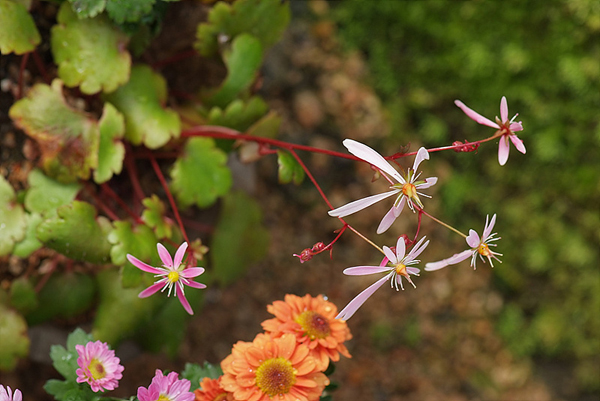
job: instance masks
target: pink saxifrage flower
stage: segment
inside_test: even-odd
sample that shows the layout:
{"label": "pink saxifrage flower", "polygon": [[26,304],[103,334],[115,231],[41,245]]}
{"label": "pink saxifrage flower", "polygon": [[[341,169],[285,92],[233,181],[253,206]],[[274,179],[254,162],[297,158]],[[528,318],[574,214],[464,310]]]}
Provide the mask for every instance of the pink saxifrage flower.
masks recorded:
{"label": "pink saxifrage flower", "polygon": [[527,152],[523,143],[514,133],[523,130],[522,123],[514,121],[518,114],[516,114],[512,119],[508,120],[508,109],[506,97],[503,96],[501,100],[500,111],[501,118],[496,117],[496,123],[490,120],[469,108],[465,104],[458,100],[455,100],[455,104],[470,118],[480,124],[488,126],[500,130],[501,134],[500,138],[498,156],[499,163],[502,167],[506,162],[508,158],[510,149],[509,140],[512,142],[518,151],[524,154]]}
{"label": "pink saxifrage flower", "polygon": [[91,387],[92,391],[97,392],[107,390],[112,390],[118,387],[118,382],[122,377],[122,372],[124,368],[120,363],[120,359],[115,356],[115,352],[109,349],[107,344],[100,341],[90,342],[84,345],[79,344],[75,346],[78,356],[77,363],[79,367],[76,371],[77,377],[77,383],[87,382]]}
{"label": "pink saxifrage flower", "polygon": [[157,245],[158,253],[163,263],[163,267],[152,267],[133,256],[127,253],[127,259],[136,267],[146,272],[153,273],[160,279],[139,294],[139,298],[144,298],[154,294],[160,289],[163,291],[168,288],[168,296],[170,296],[174,286],[175,288],[174,296],[178,297],[185,310],[191,315],[193,315],[193,311],[184,294],[184,285],[199,289],[206,288],[206,285],[193,281],[192,278],[201,275],[206,269],[199,267],[187,267],[182,262],[188,245],[185,241],[178,249],[173,260],[165,247],[159,243]]}
{"label": "pink saxifrage flower", "polygon": [[382,247],[385,254],[385,256],[379,266],[361,266],[351,267],[344,270],[344,274],[349,275],[364,275],[387,272],[388,274],[377,281],[354,298],[338,315],[336,319],[348,320],[377,289],[382,286],[385,281],[391,278],[391,286],[398,290],[398,286],[403,289],[402,277],[406,278],[409,283],[416,287],[412,281],[409,275],[419,275],[420,269],[412,266],[419,263],[421,261],[416,259],[428,245],[429,241],[424,242],[426,237],[417,242],[410,252],[406,255],[406,245],[403,237],[400,237],[397,242],[395,252],[387,246]]}
{"label": "pink saxifrage flower", "polygon": [[141,401],[193,401],[195,397],[194,393],[190,391],[191,382],[186,379],[179,379],[177,372],[172,372],[165,376],[161,370],[157,369],[151,383],[147,389],[143,387],[139,387],[137,393],[137,398]]}
{"label": "pink saxifrage flower", "polygon": [[[392,196],[398,195],[392,207],[383,218],[378,226],[377,233],[380,234],[386,231],[393,223],[402,211],[406,202],[413,212],[415,203],[419,208],[423,208],[419,195],[429,197],[429,196],[417,191],[419,190],[429,188],[437,182],[437,177],[431,177],[421,181],[417,181],[420,175],[417,171],[418,167],[422,161],[429,159],[429,154],[426,149],[422,147],[418,151],[413,164],[412,171],[409,167],[405,178],[382,156],[373,149],[359,142],[347,138],[343,143],[350,153],[374,166],[381,171],[388,181],[392,184],[390,187],[391,191],[374,195],[358,200],[352,202],[328,212],[330,216],[337,217],[344,217],[359,211],[379,201]],[[398,182],[396,185],[388,176],[388,175]]]}
{"label": "pink saxifrage flower", "polygon": [[0,385],[0,401],[22,401],[22,394],[20,390],[15,388],[14,395],[9,385],[6,388],[2,385]]}
{"label": "pink saxifrage flower", "polygon": [[496,219],[496,214],[494,214],[492,218],[488,223],[489,216],[486,216],[486,221],[481,239],[473,229],[470,230],[466,240],[467,243],[471,248],[448,258],[437,262],[427,263],[425,269],[427,271],[433,271],[438,270],[447,266],[459,263],[471,257],[471,265],[475,270],[476,266],[477,254],[485,262],[484,257],[487,258],[493,268],[492,259],[496,259],[501,263],[497,256],[502,256],[502,254],[493,251],[488,247],[497,245],[490,243],[500,239],[500,237],[496,237],[497,234],[492,232]]}

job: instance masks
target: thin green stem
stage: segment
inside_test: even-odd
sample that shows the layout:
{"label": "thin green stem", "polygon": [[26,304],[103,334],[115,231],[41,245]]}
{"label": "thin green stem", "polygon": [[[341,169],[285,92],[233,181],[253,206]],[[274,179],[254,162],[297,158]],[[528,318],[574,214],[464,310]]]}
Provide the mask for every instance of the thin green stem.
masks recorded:
{"label": "thin green stem", "polygon": [[451,230],[465,238],[467,238],[467,235],[464,234],[458,230],[451,226],[445,223],[426,212],[422,209],[419,209],[420,213],[421,212],[439,224]]}
{"label": "thin green stem", "polygon": [[347,227],[362,239],[374,247],[378,250],[385,256],[385,254],[382,248],[381,248],[363,235],[357,230],[348,224],[346,224]]}

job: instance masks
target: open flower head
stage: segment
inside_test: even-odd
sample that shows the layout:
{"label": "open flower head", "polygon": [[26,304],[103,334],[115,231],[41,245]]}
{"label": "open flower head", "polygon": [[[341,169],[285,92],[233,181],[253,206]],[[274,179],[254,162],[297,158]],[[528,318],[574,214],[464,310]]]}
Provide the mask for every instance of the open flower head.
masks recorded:
{"label": "open flower head", "polygon": [[385,256],[379,266],[357,266],[348,268],[344,270],[344,274],[349,275],[366,275],[378,273],[388,273],[377,281],[354,298],[337,316],[338,319],[348,320],[376,290],[382,286],[384,282],[391,279],[391,286],[397,290],[404,289],[402,281],[403,276],[413,287],[416,287],[412,281],[409,275],[419,275],[420,269],[414,266],[421,261],[416,259],[428,245],[430,241],[425,241],[426,236],[419,240],[407,255],[404,237],[400,237],[397,242],[395,251],[385,245],[383,249]]}
{"label": "open flower head", "polygon": [[374,195],[354,201],[328,212],[332,217],[344,217],[359,211],[389,197],[396,196],[393,206],[383,218],[378,226],[377,233],[381,234],[387,230],[401,213],[406,203],[413,212],[416,206],[422,209],[423,205],[419,196],[430,197],[418,191],[433,186],[437,181],[437,177],[431,177],[419,181],[420,174],[417,170],[421,162],[429,159],[429,154],[425,148],[420,148],[415,158],[412,169],[408,168],[406,175],[402,176],[386,159],[373,149],[359,142],[347,138],[343,143],[350,153],[376,167],[386,178],[391,184],[390,191]]}
{"label": "open flower head", "polygon": [[348,358],[352,357],[343,343],[352,338],[346,322],[335,318],[338,311],[336,306],[321,295],[314,297],[308,294],[303,297],[287,294],[284,301],[276,301],[267,307],[268,312],[274,314],[276,318],[265,320],[262,324],[263,329],[273,337],[280,337],[287,332],[295,335],[298,342],[307,345],[318,366],[319,370],[323,371],[329,366],[329,360],[338,361],[340,353]]}
{"label": "open flower head", "polygon": [[195,401],[234,401],[233,394],[227,392],[222,388],[221,383],[221,377],[214,379],[204,377],[200,383],[200,387],[194,391],[195,397]]}
{"label": "open flower head", "polygon": [[2,385],[0,385],[0,401],[22,401],[22,394],[20,390],[19,389],[15,389],[14,394],[12,391],[10,386],[7,386],[6,388]]}
{"label": "open flower head", "polygon": [[438,270],[447,266],[459,263],[471,257],[471,265],[475,270],[478,255],[484,263],[486,258],[493,268],[493,263],[492,258],[501,263],[500,259],[496,256],[502,256],[502,254],[493,251],[489,248],[498,245],[491,243],[500,239],[500,237],[496,237],[497,233],[492,233],[493,228],[496,220],[496,215],[495,213],[490,221],[487,215],[482,237],[480,238],[476,231],[471,229],[466,239],[466,241],[470,248],[460,253],[454,255],[449,258],[437,262],[427,263],[425,269],[427,271],[433,271]]}
{"label": "open flower head", "polygon": [[141,261],[132,255],[127,254],[127,259],[136,267],[146,272],[153,273],[158,280],[152,285],[139,294],[139,298],[144,298],[154,294],[159,290],[164,291],[168,288],[168,297],[173,292],[179,299],[185,310],[191,315],[193,315],[193,311],[184,293],[184,285],[195,288],[200,289],[206,288],[206,285],[193,281],[192,278],[201,275],[205,269],[200,267],[187,267],[182,262],[188,245],[185,241],[177,250],[173,260],[167,249],[160,243],[157,244],[158,253],[163,263],[163,267],[153,267]]}
{"label": "open flower head", "polygon": [[514,132],[522,131],[523,127],[521,122],[514,121],[519,114],[515,114],[512,119],[508,120],[508,109],[506,97],[502,96],[500,110],[500,118],[496,117],[494,122],[481,115],[468,107],[461,101],[455,99],[455,104],[470,118],[480,124],[488,126],[500,130],[500,138],[498,156],[499,163],[502,167],[506,162],[508,158],[510,148],[509,139],[520,153],[526,154],[526,149],[522,141],[517,136]]}
{"label": "open flower head", "polygon": [[166,377],[161,370],[157,369],[150,385],[147,389],[143,387],[139,387],[137,393],[137,398],[141,401],[193,401],[195,397],[194,393],[190,391],[191,382],[186,379],[179,379],[177,372],[170,372]]}
{"label": "open flower head", "polygon": [[114,351],[108,348],[108,344],[98,341],[93,342],[89,341],[85,346],[80,344],[75,346],[78,356],[77,363],[79,367],[76,371],[77,377],[77,383],[88,382],[93,392],[108,390],[112,390],[118,387],[118,382],[122,377],[122,372],[124,368],[120,363],[120,359],[116,357]]}
{"label": "open flower head", "polygon": [[318,368],[314,358],[310,354],[309,348],[305,344],[297,343],[296,338],[293,334],[285,334],[278,338],[273,338],[267,334],[261,333],[256,336],[253,342],[238,342],[233,346],[232,353],[220,363],[224,373],[221,380],[221,385],[225,390],[234,394],[234,399],[240,401],[314,401],[319,400],[325,386],[329,384],[329,380]]}

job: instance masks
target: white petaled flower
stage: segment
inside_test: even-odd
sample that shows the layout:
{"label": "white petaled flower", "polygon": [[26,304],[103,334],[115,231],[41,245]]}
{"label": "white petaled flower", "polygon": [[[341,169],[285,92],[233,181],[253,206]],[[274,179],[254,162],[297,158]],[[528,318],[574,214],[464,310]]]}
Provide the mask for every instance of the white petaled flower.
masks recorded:
{"label": "white petaled flower", "polygon": [[470,229],[469,234],[466,239],[467,244],[472,248],[437,262],[427,263],[425,269],[427,271],[433,271],[438,270],[447,266],[459,263],[471,257],[471,266],[475,269],[478,255],[485,264],[485,257],[493,268],[493,263],[492,258],[501,263],[500,259],[496,256],[504,256],[500,253],[494,252],[489,248],[498,245],[491,243],[502,238],[496,237],[497,233],[492,233],[493,228],[496,220],[496,215],[495,213],[490,221],[487,215],[484,229],[481,239],[475,230]]}
{"label": "white petaled flower", "polygon": [[384,282],[391,279],[390,285],[397,290],[404,289],[402,281],[402,277],[406,278],[408,282],[416,288],[415,284],[411,280],[410,275],[419,275],[420,269],[413,266],[421,261],[416,259],[428,245],[429,241],[424,242],[426,237],[423,237],[412,249],[407,255],[404,238],[400,237],[397,242],[395,252],[387,246],[382,247],[385,254],[386,255],[379,266],[357,266],[348,268],[343,271],[345,275],[365,275],[379,273],[387,273],[387,274],[356,296],[338,315],[336,319],[348,320],[373,293],[382,286]]}
{"label": "white petaled flower", "polygon": [[[385,233],[402,211],[406,203],[411,210],[415,211],[415,204],[422,209],[423,204],[418,196],[431,197],[418,191],[433,186],[437,181],[437,177],[430,177],[423,180],[418,180],[420,175],[417,170],[421,162],[429,159],[429,153],[423,146],[419,149],[415,158],[412,169],[408,169],[406,177],[402,176],[386,159],[373,149],[364,144],[347,138],[343,143],[350,153],[376,167],[391,184],[390,191],[374,195],[354,201],[328,212],[331,217],[344,217],[350,215],[389,197],[397,195],[393,205],[381,221],[377,230],[377,234]],[[397,183],[393,182],[390,177],[394,179]]]}

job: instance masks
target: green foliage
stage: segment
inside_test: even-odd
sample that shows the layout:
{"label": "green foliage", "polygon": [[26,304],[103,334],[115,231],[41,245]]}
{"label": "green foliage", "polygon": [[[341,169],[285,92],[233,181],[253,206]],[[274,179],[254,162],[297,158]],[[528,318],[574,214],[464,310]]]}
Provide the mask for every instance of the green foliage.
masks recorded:
{"label": "green foliage", "polygon": [[20,241],[25,237],[26,223],[26,218],[22,206],[16,202],[16,196],[13,189],[3,176],[0,175],[0,256],[8,255],[12,250],[15,243]]}
{"label": "green foliage", "polygon": [[80,20],[73,11],[68,2],[64,2],[57,16],[58,24],[53,27],[51,33],[51,44],[54,58],[59,67],[58,72],[59,77],[70,87],[79,86],[81,91],[86,94],[93,94],[101,91],[106,92],[111,92],[128,80],[131,66],[131,57],[126,48],[128,37],[111,24],[106,17],[101,15],[96,17]]}
{"label": "green foliage", "polygon": [[109,263],[111,245],[106,238],[111,227],[107,219],[100,217],[96,218],[96,210],[92,205],[81,201],[74,201],[70,204],[57,208],[57,216],[48,219],[40,224],[37,229],[37,236],[46,246],[70,258],[95,263]]}
{"label": "green foliage", "polygon": [[102,117],[99,121],[99,133],[100,137],[98,155],[98,165],[94,173],[94,181],[97,183],[103,183],[109,180],[113,174],[120,174],[122,167],[125,154],[125,149],[121,139],[124,135],[125,130],[124,117],[109,103],[105,103]]}
{"label": "green foliage", "polygon": [[25,215],[26,230],[23,239],[15,243],[12,252],[13,255],[21,258],[25,258],[38,249],[42,247],[42,243],[37,239],[37,228],[43,220],[42,214],[37,213],[31,213]]}
{"label": "green foliage", "polygon": [[10,304],[18,311],[22,313],[26,313],[34,309],[38,306],[38,296],[32,283],[27,277],[21,277],[16,279],[11,283],[10,292]]}
{"label": "green foliage", "polygon": [[29,189],[25,196],[24,204],[27,210],[31,212],[44,213],[55,211],[58,207],[66,205],[72,202],[82,186],[76,183],[66,184],[56,181],[43,174],[39,169],[33,169],[28,176]]}
{"label": "green foliage", "polygon": [[260,208],[252,198],[242,192],[232,192],[224,198],[224,203],[219,222],[215,230],[211,245],[211,258],[214,276],[221,284],[226,285],[234,281],[244,274],[247,267],[263,258],[266,253],[269,240],[268,232],[261,224],[262,214]]}
{"label": "green foliage", "polygon": [[27,333],[27,325],[22,316],[13,310],[8,308],[4,305],[0,303],[0,342],[2,345],[0,348],[0,371],[7,370],[12,370],[17,364],[18,358],[28,355],[30,342]]}
{"label": "green foliage", "polygon": [[246,101],[237,99],[229,103],[225,109],[216,106],[211,108],[207,117],[207,124],[228,127],[243,132],[247,130],[251,125],[265,115],[268,111],[268,105],[260,97],[254,96]]}
{"label": "green foliage", "polygon": [[32,18],[28,12],[24,5],[10,0],[0,0],[0,53],[5,55],[13,52],[18,55],[33,51],[40,42],[41,38]]}
{"label": "green foliage", "polygon": [[203,378],[217,379],[219,377],[223,374],[221,367],[218,365],[213,365],[205,361],[202,366],[198,364],[192,363],[186,363],[184,370],[181,373],[180,377],[188,380],[191,382],[191,386],[190,391],[193,391],[200,387],[200,383]]}
{"label": "green foliage", "polygon": [[198,28],[196,47],[202,55],[211,56],[219,50],[219,44],[224,39],[232,42],[239,34],[248,33],[259,40],[263,50],[267,49],[277,41],[289,23],[290,16],[289,5],[278,0],[239,0],[231,5],[220,2],[215,5],[211,10],[208,17],[208,23],[200,24]]}
{"label": "green foliage", "polygon": [[173,234],[173,221],[170,219],[165,217],[165,205],[155,194],[141,201],[145,207],[141,217],[144,222],[148,227],[152,228],[156,237],[160,239],[171,238]]}
{"label": "green foliage", "polygon": [[185,146],[184,153],[175,163],[171,172],[172,181],[171,187],[179,202],[184,206],[195,204],[200,207],[207,207],[213,204],[219,196],[223,196],[229,191],[232,181],[230,169],[225,165],[227,158],[226,154],[216,147],[212,139],[196,137],[189,139]]}
{"label": "green foliage", "polygon": [[285,184],[292,182],[296,185],[301,184],[304,179],[305,174],[304,171],[298,162],[289,151],[279,150],[277,151],[278,159],[278,170],[279,182]]}
{"label": "green foliage", "polygon": [[166,144],[170,139],[179,137],[181,123],[178,115],[173,111],[164,107],[167,96],[167,89],[165,79],[159,74],[154,72],[147,65],[137,65],[131,68],[131,76],[129,82],[111,94],[106,95],[106,100],[113,104],[125,117],[125,123],[126,127],[125,138],[135,145],[143,144],[150,149],[156,149]]}

